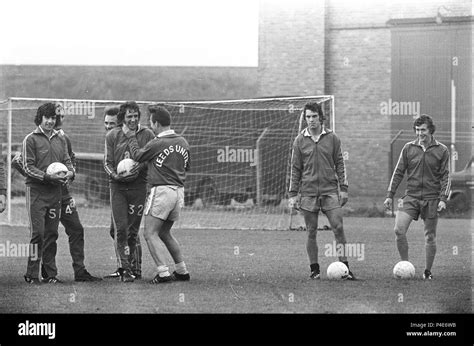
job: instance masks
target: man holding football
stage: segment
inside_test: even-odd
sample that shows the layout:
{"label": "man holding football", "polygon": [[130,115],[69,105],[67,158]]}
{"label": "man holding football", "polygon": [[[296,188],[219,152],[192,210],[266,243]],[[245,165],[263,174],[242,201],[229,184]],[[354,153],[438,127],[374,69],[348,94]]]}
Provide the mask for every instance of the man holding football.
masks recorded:
{"label": "man holding football", "polygon": [[[107,133],[118,125],[117,121],[117,117],[119,112],[119,106],[109,106],[104,109],[104,126],[106,133]],[[138,268],[134,271],[137,273],[141,273],[142,253],[142,249],[139,235],[136,239],[136,251],[133,252],[131,260],[131,264],[132,268]],[[121,278],[119,266],[115,271],[105,276],[105,278]],[[112,241],[115,237],[115,231],[113,221],[111,216],[111,224],[109,230]],[[118,260],[119,256],[116,252],[117,261],[119,264]]]}
{"label": "man holding football", "polygon": [[[321,107],[317,102],[306,103],[303,109],[303,114],[307,123],[307,128],[298,135],[294,141],[291,159],[291,171],[289,191],[289,205],[290,209],[297,207],[302,211],[307,229],[307,235],[306,248],[310,264],[310,279],[320,279],[320,267],[318,261],[317,231],[318,225],[318,215],[320,210],[326,215],[334,233],[336,243],[346,245],[346,240],[343,227],[342,207],[348,202],[348,186],[344,161],[341,146],[341,142],[334,132],[324,126],[325,118]],[[349,269],[349,267],[346,255],[338,257]],[[347,280],[355,280],[354,274],[349,270]],[[296,196],[300,193],[300,199]]]}
{"label": "man holding football", "polygon": [[135,133],[140,147],[142,147],[154,137],[153,131],[139,124],[140,116],[140,110],[136,102],[130,101],[121,105],[117,117],[117,123],[124,124],[111,130],[106,134],[105,147],[105,157],[104,168],[109,177],[110,187],[110,197],[115,234],[114,238],[119,265],[119,274],[123,282],[132,282],[136,279],[141,278],[141,264],[136,261],[136,265],[132,266],[133,258],[139,258],[137,252],[137,240],[146,194],[146,164],[137,165],[126,175],[117,174],[117,167],[122,160],[131,157],[127,139],[123,129]]}
{"label": "man holding football", "polygon": [[[55,259],[57,248],[58,229],[61,207],[62,186],[69,180],[74,177],[74,169],[67,151],[67,145],[65,139],[53,128],[56,124],[57,105],[53,103],[45,103],[38,108],[34,121],[38,127],[24,138],[22,146],[23,167],[26,174],[26,205],[29,219],[31,239],[30,244],[37,247],[37,257],[29,256],[26,273],[24,278],[27,283],[39,283],[40,263],[44,265],[44,275],[43,282],[50,283],[57,283],[57,269]],[[68,170],[65,176],[55,173],[51,174],[45,173],[49,165],[55,162],[62,162]]]}
{"label": "man holding football", "polygon": [[[84,229],[80,221],[75,202],[70,193],[69,188],[69,183],[62,185],[60,222],[64,227],[68,237],[70,254],[73,261],[73,266],[75,281],[79,282],[100,281],[101,279],[93,276],[85,269],[84,260]],[[63,122],[65,115],[64,109],[57,104],[56,109],[57,119],[56,117],[55,129],[60,137],[64,138],[67,147],[67,151],[74,169],[76,168],[75,154],[72,149],[71,141],[62,129]],[[23,159],[21,153],[16,155],[12,161],[12,167],[18,170],[24,177],[26,174],[23,165]],[[42,277],[47,279],[48,275],[43,264],[41,268]],[[49,251],[46,247],[43,251]]]}
{"label": "man holding football", "polygon": [[413,141],[406,143],[402,149],[388,188],[387,197],[384,202],[384,206],[388,209],[392,208],[393,198],[398,187],[404,176],[407,172],[407,188],[396,216],[395,223],[396,245],[402,261],[408,261],[408,243],[406,234],[412,221],[421,217],[424,222],[426,266],[423,275],[423,279],[431,280],[433,276],[431,272],[436,253],[436,233],[438,218],[438,213],[446,209],[446,203],[450,189],[449,164],[449,149],[434,138],[435,126],[432,119],[429,115],[423,114],[413,122],[413,129],[417,138]]}
{"label": "man holding football", "polygon": [[[150,116],[150,125],[157,137],[140,149],[137,135],[124,126],[123,131],[127,133],[132,158],[138,162],[148,162],[148,182],[151,187],[145,209],[145,228],[144,233],[147,244],[159,272],[151,282],[155,284],[168,282],[172,280],[189,281],[190,277],[179,244],[170,231],[174,223],[178,219],[181,208],[184,204],[184,185],[186,173],[190,166],[190,159],[189,146],[186,140],[171,129],[171,115],[165,107],[150,105],[148,109]],[[172,276],[166,263],[166,258],[160,249],[161,245],[160,238],[170,253],[175,263],[175,270]]]}

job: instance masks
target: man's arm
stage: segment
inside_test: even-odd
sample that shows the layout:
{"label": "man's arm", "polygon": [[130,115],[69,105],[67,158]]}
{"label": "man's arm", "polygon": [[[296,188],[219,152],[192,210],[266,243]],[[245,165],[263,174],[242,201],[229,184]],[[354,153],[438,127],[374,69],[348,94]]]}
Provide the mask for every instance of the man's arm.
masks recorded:
{"label": "man's arm", "polygon": [[347,192],[348,190],[348,184],[346,171],[345,164],[343,156],[341,142],[339,138],[335,136],[335,145],[333,153],[333,159],[335,164],[336,174],[338,178],[339,186],[341,192]]}
{"label": "man's arm", "polygon": [[22,164],[23,160],[22,156],[20,152],[19,153],[18,151],[12,160],[12,168],[16,169],[22,176],[26,177],[26,173],[25,172]]}
{"label": "man's arm", "polygon": [[449,151],[447,150],[446,149],[441,160],[440,170],[441,176],[441,189],[439,199],[440,197],[440,201],[446,202],[448,198],[451,187],[451,181],[449,173],[449,168],[450,158]]}
{"label": "man's arm", "polygon": [[115,139],[112,132],[110,132],[106,135],[105,142],[104,164],[104,169],[108,176],[109,176],[113,179],[115,179],[118,175],[115,170],[114,165],[114,146],[113,144]]}
{"label": "man's arm", "polygon": [[35,166],[36,162],[36,158],[35,145],[34,140],[31,134],[24,139],[22,147],[22,156],[23,160],[22,165],[26,175],[32,178],[36,179],[40,181],[46,181],[50,180],[48,175],[44,172]]}
{"label": "man's arm", "polygon": [[67,149],[68,154],[70,158],[72,166],[73,166],[75,172],[77,172],[77,161],[75,155],[72,148],[72,144],[69,137],[63,132],[64,137],[66,141]]}
{"label": "man's arm", "polygon": [[135,132],[131,131],[126,134],[128,141],[130,152],[131,158],[136,161],[140,163],[142,162],[146,162],[150,160],[154,157],[155,153],[153,149],[154,143],[150,141],[142,148],[139,147]]}
{"label": "man's arm", "polygon": [[386,197],[392,200],[398,187],[404,176],[405,172],[407,168],[407,152],[409,146],[405,145],[402,150],[399,157],[396,167],[392,175],[388,188]]}
{"label": "man's arm", "polygon": [[297,196],[299,189],[302,173],[303,168],[303,164],[300,150],[297,143],[297,137],[294,141],[293,146],[291,158],[290,182],[289,191],[289,197],[291,198]]}

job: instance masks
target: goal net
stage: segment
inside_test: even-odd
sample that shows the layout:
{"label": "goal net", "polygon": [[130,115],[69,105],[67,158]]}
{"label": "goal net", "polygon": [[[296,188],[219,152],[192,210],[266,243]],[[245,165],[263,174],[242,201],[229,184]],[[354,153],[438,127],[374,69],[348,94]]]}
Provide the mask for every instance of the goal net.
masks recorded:
{"label": "goal net", "polygon": [[[287,188],[289,180],[289,168],[292,144],[295,137],[306,125],[300,113],[307,102],[319,102],[323,107],[328,127],[334,128],[334,99],[331,95],[305,97],[269,98],[241,100],[182,102],[137,101],[141,110],[141,125],[148,126],[147,106],[153,103],[166,107],[172,115],[172,128],[188,140],[191,152],[191,169],[188,173],[185,186],[185,205],[181,217],[175,224],[175,228],[258,229],[281,229],[296,228],[302,225],[300,218],[291,214],[287,207]],[[0,122],[8,125],[0,130],[3,157],[7,167],[7,192],[9,196],[7,209],[0,217],[0,224],[26,225],[25,188],[24,178],[10,166],[11,159],[21,148],[22,139],[35,128],[33,120],[37,109],[42,103],[53,102],[61,104],[66,111],[62,129],[70,137],[77,162],[76,178],[70,188],[76,203],[81,220],[85,227],[108,227],[110,222],[109,187],[103,164],[105,130],[103,122],[105,106],[120,105],[123,101],[9,98],[0,105]]]}

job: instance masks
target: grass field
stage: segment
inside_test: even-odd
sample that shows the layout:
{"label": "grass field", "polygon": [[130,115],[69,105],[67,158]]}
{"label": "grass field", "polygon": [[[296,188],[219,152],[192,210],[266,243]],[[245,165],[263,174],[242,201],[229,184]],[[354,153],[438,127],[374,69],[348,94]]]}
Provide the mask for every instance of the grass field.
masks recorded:
{"label": "grass field", "polygon": [[[61,226],[57,259],[59,277],[66,282],[60,285],[27,285],[23,279],[27,258],[1,257],[0,290],[0,313],[258,313],[472,313],[471,261],[472,251],[471,220],[440,219],[438,229],[438,252],[433,270],[434,280],[427,282],[420,278],[424,265],[424,241],[421,221],[413,223],[408,235],[410,246],[410,259],[417,269],[417,279],[405,281],[392,278],[392,267],[399,260],[394,241],[392,218],[358,218],[348,217],[344,220],[348,242],[363,244],[363,259],[349,258],[352,270],[358,277],[359,281],[330,281],[325,278],[325,268],[336,258],[325,256],[325,244],[332,244],[334,238],[331,230],[318,233],[318,240],[323,277],[318,281],[310,281],[305,246],[305,232],[283,231],[182,229],[174,232],[181,243],[191,275],[191,281],[157,285],[147,283],[156,273],[142,234],[144,280],[126,283],[108,279],[97,283],[74,283],[66,234]],[[116,263],[112,242],[106,228],[87,228],[86,233],[86,267],[92,274],[102,276],[115,269]],[[29,230],[24,227],[1,226],[1,242],[24,243],[29,241]]]}

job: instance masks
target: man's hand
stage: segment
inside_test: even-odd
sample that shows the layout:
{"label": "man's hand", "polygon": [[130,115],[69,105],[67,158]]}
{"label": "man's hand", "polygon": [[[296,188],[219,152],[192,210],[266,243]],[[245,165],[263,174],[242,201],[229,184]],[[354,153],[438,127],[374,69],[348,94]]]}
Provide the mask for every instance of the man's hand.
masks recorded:
{"label": "man's hand", "polygon": [[135,162],[130,171],[129,175],[134,175],[139,173],[140,169],[140,164],[137,162]]}
{"label": "man's hand", "polygon": [[384,205],[387,210],[391,210],[392,209],[392,205],[393,201],[391,198],[386,198],[383,204],[384,204]]}
{"label": "man's hand", "polygon": [[120,175],[122,178],[122,182],[131,182],[133,181],[138,177],[139,173],[137,170],[136,172],[132,174],[131,171],[129,174],[125,175]]}
{"label": "man's hand", "polygon": [[[45,174],[44,180],[45,178],[45,180],[57,185],[61,184],[65,184],[67,180],[67,174],[64,176],[59,175],[59,173],[55,173],[53,174]],[[72,172],[71,173],[72,175]]]}
{"label": "man's hand", "polygon": [[341,191],[339,196],[340,198],[341,207],[345,205],[348,201],[348,193],[346,192]]}
{"label": "man's hand", "polygon": [[2,194],[1,196],[0,194],[0,213],[2,213],[6,208],[6,196]]}
{"label": "man's hand", "polygon": [[446,209],[446,202],[442,201],[439,201],[437,209],[438,212],[440,212]]}
{"label": "man's hand", "polygon": [[65,175],[66,182],[70,181],[74,176],[74,173],[70,171],[67,171],[66,176]]}
{"label": "man's hand", "polygon": [[138,170],[136,173],[132,174],[121,174],[113,173],[111,176],[112,179],[118,182],[122,183],[134,181],[138,176]]}
{"label": "man's hand", "polygon": [[297,197],[296,196],[294,197],[290,197],[288,200],[288,205],[289,209],[294,209],[296,206],[297,201]]}

